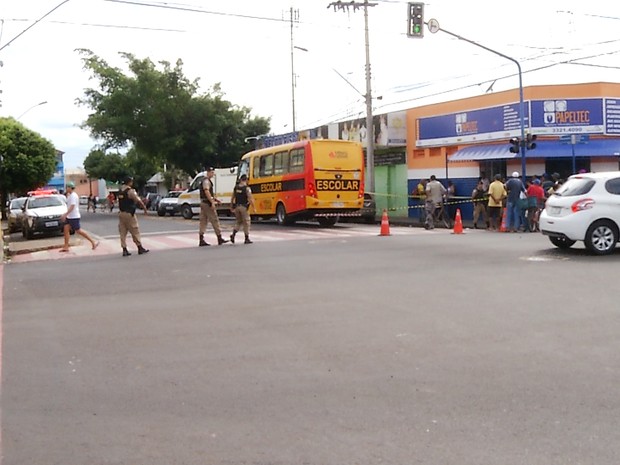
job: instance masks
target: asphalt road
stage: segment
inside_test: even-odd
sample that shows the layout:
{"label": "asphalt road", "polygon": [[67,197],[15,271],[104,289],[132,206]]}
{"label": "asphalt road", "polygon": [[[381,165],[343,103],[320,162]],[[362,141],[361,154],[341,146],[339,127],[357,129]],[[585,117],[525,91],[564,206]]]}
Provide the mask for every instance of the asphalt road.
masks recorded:
{"label": "asphalt road", "polygon": [[575,464],[618,465],[620,454],[620,396],[620,323],[616,277],[620,256],[591,257],[582,248],[561,253],[540,235],[472,232],[462,235],[422,231],[412,235],[261,243],[250,246],[179,249],[122,259],[121,255],[4,265],[4,287],[1,412],[3,465],[98,464],[166,465],[175,464],[278,465],[427,464],[458,465]]}

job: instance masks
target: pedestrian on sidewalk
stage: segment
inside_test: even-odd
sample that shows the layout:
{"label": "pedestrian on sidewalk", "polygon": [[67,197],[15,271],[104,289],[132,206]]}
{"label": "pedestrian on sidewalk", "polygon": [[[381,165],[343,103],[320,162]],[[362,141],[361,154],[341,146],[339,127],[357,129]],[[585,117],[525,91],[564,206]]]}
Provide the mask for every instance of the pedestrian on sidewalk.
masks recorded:
{"label": "pedestrian on sidewalk", "polygon": [[245,238],[244,244],[253,244],[249,237],[249,233],[251,221],[248,211],[250,207],[255,211],[256,211],[251,190],[247,184],[247,175],[243,174],[239,179],[239,184],[235,187],[231,201],[232,210],[235,215],[236,221],[233,231],[230,237],[230,240],[234,245],[236,233],[243,227]]}
{"label": "pedestrian on sidewalk", "polygon": [[519,173],[515,170],[512,174],[510,179],[506,182],[505,187],[507,193],[506,212],[506,227],[509,232],[518,232],[521,225],[521,209],[520,196],[522,192],[525,193],[525,187],[521,181]]}
{"label": "pedestrian on sidewalk", "polygon": [[490,229],[500,231],[502,212],[502,203],[507,194],[503,183],[502,183],[500,174],[496,174],[494,177],[494,181],[489,185],[488,196],[488,209],[490,225]]}
{"label": "pedestrian on sidewalk", "polygon": [[65,223],[63,227],[64,240],[64,244],[60,251],[61,252],[69,252],[70,243],[70,236],[71,230],[80,235],[89,241],[93,250],[95,250],[99,244],[99,243],[91,238],[86,232],[81,229],[80,221],[81,215],[79,209],[79,198],[75,190],[75,185],[71,180],[66,186],[67,205],[68,209],[66,213],[61,216],[61,221]]}
{"label": "pedestrian on sidewalk", "polygon": [[478,229],[478,221],[480,217],[482,217],[484,228],[488,228],[488,221],[486,207],[485,203],[487,196],[487,192],[484,187],[484,183],[481,177],[476,187],[473,191],[471,196],[473,201],[474,206],[473,217],[473,225],[474,229]]}
{"label": "pedestrian on sidewalk", "polygon": [[127,248],[126,238],[128,231],[131,235],[133,241],[137,247],[139,256],[150,251],[142,246],[138,222],[137,218],[135,214],[137,206],[144,210],[144,214],[148,215],[147,209],[143,202],[138,195],[133,187],[133,177],[127,176],[118,194],[119,211],[119,227],[120,241],[123,253],[123,257],[132,255]]}

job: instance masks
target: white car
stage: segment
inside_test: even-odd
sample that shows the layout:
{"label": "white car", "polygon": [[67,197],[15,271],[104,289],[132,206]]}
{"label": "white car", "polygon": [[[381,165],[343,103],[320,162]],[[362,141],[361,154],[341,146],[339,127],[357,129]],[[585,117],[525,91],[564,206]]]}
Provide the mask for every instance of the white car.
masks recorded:
{"label": "white car", "polygon": [[35,233],[61,232],[63,228],[63,223],[60,217],[67,212],[66,198],[62,195],[48,194],[42,195],[32,195],[28,197],[24,206],[24,210],[22,218],[22,236],[27,239],[32,239]]}
{"label": "white car", "polygon": [[28,197],[20,197],[14,199],[10,201],[9,208],[8,224],[9,234],[21,230],[22,224],[23,208],[26,201]]}
{"label": "white car", "polygon": [[158,216],[164,216],[168,214],[172,216],[179,212],[179,207],[178,198],[183,191],[171,191],[159,201],[157,209]]}
{"label": "white car", "polygon": [[572,175],[546,202],[545,208],[541,214],[539,224],[542,234],[547,235],[552,243],[559,248],[569,248],[578,241],[583,241],[587,249],[598,256],[612,253],[620,237],[620,171]]}

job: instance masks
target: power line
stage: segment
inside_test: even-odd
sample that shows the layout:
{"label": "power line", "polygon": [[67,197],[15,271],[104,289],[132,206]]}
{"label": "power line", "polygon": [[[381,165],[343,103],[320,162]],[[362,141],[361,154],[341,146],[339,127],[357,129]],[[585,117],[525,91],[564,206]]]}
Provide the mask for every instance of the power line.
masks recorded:
{"label": "power line", "polygon": [[0,47],[0,51],[5,48],[7,47],[18,38],[39,23],[39,22],[52,13],[70,0],[64,0],[59,4],[40,18],[37,20],[31,25],[25,29],[12,39],[8,42],[4,46]]}
{"label": "power line", "polygon": [[180,6],[172,6],[168,4],[157,4],[126,0],[104,0],[108,2],[148,7],[190,12],[223,16],[238,17],[248,19],[252,19],[276,22],[289,22],[281,18],[272,18],[241,14],[220,12]]}

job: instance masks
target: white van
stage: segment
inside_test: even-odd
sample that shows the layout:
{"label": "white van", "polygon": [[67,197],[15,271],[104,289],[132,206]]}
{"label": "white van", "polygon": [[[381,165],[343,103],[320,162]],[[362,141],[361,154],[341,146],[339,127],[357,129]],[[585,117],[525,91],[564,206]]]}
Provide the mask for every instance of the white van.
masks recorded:
{"label": "white van", "polygon": [[[215,197],[222,202],[217,208],[219,214],[223,214],[230,215],[230,204],[232,195],[237,178],[237,166],[227,168],[216,168],[213,180]],[[200,192],[199,190],[203,180],[206,176],[208,172],[204,171],[197,174],[193,179],[189,187],[179,195],[178,200],[179,210],[182,216],[186,219],[190,219],[195,215],[199,215],[200,211]]]}

